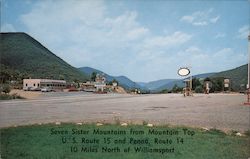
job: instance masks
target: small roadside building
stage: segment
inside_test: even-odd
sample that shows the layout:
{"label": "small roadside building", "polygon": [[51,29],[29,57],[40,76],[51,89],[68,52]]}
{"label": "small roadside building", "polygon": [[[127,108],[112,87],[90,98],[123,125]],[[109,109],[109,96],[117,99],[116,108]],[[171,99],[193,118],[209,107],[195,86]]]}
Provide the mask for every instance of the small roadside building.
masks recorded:
{"label": "small roadside building", "polygon": [[95,87],[97,92],[104,92],[104,91],[106,87],[106,77],[105,79],[104,74],[100,75],[101,74],[97,74],[96,77],[94,84]]}
{"label": "small roadside building", "polygon": [[44,79],[23,79],[23,90],[39,90],[43,88],[47,88],[46,87],[50,88],[54,90],[61,90],[65,88],[66,88],[66,81],[64,80],[60,80]]}

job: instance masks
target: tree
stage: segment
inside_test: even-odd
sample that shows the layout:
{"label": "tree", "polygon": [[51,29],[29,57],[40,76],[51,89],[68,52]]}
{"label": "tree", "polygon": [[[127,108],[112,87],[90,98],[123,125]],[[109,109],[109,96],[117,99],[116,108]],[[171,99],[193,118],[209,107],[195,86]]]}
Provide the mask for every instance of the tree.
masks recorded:
{"label": "tree", "polygon": [[177,84],[175,84],[172,89],[173,94],[174,93],[177,93],[182,91],[182,88],[178,87]]}
{"label": "tree", "polygon": [[6,69],[7,70],[3,70],[1,69],[0,75],[1,83],[5,83],[10,80],[11,76],[10,71]]}
{"label": "tree", "polygon": [[91,81],[95,81],[97,74],[96,72],[92,72],[91,77]]}
{"label": "tree", "polygon": [[200,79],[194,78],[192,80],[192,89],[195,90],[196,90],[196,87],[200,87],[201,85],[200,81],[198,80]]}
{"label": "tree", "polygon": [[208,77],[207,77],[203,80],[206,81],[210,81],[212,80]]}
{"label": "tree", "polygon": [[217,78],[213,78],[211,79],[212,85],[211,92],[219,92],[223,91],[223,86],[224,88],[223,83],[223,79],[225,78],[215,77]]}
{"label": "tree", "polygon": [[169,93],[169,90],[168,89],[164,89],[159,92],[161,93]]}
{"label": "tree", "polygon": [[203,93],[203,87],[200,85],[195,88],[195,93]]}
{"label": "tree", "polygon": [[8,94],[11,90],[10,85],[8,84],[3,84],[1,87],[1,92],[5,92],[3,93]]}

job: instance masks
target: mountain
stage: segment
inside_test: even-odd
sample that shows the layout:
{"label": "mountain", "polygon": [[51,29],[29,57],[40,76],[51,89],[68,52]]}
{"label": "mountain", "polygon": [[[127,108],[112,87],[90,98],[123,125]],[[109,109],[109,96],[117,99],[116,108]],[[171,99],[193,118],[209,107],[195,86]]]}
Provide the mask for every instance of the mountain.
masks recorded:
{"label": "mountain", "polygon": [[246,64],[244,65],[230,70],[219,72],[210,77],[212,78],[221,77],[225,78],[229,78],[231,80],[232,88],[235,91],[237,91],[241,89],[241,87],[247,88],[246,87],[248,75],[247,74],[248,69],[248,65]]}
{"label": "mountain", "polygon": [[200,74],[192,76],[195,78],[205,78],[210,77],[216,74],[217,73],[203,73],[205,74]]}
{"label": "mountain", "polygon": [[[163,90],[166,89],[170,90],[176,85],[179,87],[185,87],[185,83],[182,81],[186,78],[182,79],[179,79],[170,81],[167,83],[153,90],[153,92],[158,92]],[[200,78],[198,79],[202,78],[205,78],[210,77],[216,74],[214,73],[203,73],[205,74],[200,74],[192,76],[194,78]]]}
{"label": "mountain", "polygon": [[89,67],[81,67],[77,69],[79,70],[83,73],[85,73],[88,77],[89,75],[89,79],[94,71],[95,72],[99,74],[104,74],[107,81],[111,81],[115,78],[114,77],[107,74],[99,70]]}
{"label": "mountain", "polygon": [[[247,80],[247,72],[248,68],[247,64],[246,64],[239,67],[232,69],[216,73],[209,73],[194,75],[193,78],[199,78],[199,79],[203,78],[203,79],[208,77],[212,80],[218,78],[228,78],[231,80],[232,88],[233,91],[238,91],[246,88]],[[162,90],[167,89],[169,90],[173,88],[174,85],[176,85],[180,87],[184,87],[185,86],[183,82],[184,79],[179,79],[181,80],[176,80],[168,83],[152,91],[157,92],[158,92]]]}
{"label": "mountain", "polygon": [[136,84],[138,84],[149,89],[150,90],[155,90],[160,87],[166,85],[166,84],[177,80],[179,79],[161,79],[163,80],[152,81],[147,83],[143,82],[139,82]]}
{"label": "mountain", "polygon": [[95,72],[99,74],[104,74],[105,77],[108,82],[110,82],[115,79],[116,80],[117,80],[119,84],[123,87],[128,90],[133,88],[137,88],[145,90],[145,88],[139,85],[135,82],[134,82],[125,76],[112,76],[105,73],[99,70],[89,67],[82,67],[77,69],[81,70],[80,71],[86,74],[90,77],[93,72]]}
{"label": "mountain", "polygon": [[154,90],[152,91],[157,92],[164,90],[165,89],[170,90],[176,85],[179,87],[185,87],[185,85],[183,81],[183,79],[179,79],[181,80],[176,80],[168,83],[162,86],[157,88]]}
{"label": "mountain", "polygon": [[36,40],[27,34],[25,33],[0,33],[0,37],[1,43],[0,42],[1,72],[1,79],[2,81],[9,76],[18,76],[19,79],[24,78],[41,78],[60,79],[64,79],[68,81],[72,81],[76,80],[81,81],[85,81],[89,78],[77,69],[73,67],[57,56]]}
{"label": "mountain", "polygon": [[147,83],[148,82],[135,82],[142,87],[145,87]]}

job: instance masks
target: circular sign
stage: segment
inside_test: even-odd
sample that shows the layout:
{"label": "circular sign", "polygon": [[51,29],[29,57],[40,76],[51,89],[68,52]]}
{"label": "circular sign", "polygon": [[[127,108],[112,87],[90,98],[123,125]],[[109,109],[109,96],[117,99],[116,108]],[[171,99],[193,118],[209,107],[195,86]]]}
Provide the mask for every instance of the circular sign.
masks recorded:
{"label": "circular sign", "polygon": [[181,76],[186,76],[190,74],[190,70],[187,68],[181,68],[178,70],[178,74]]}

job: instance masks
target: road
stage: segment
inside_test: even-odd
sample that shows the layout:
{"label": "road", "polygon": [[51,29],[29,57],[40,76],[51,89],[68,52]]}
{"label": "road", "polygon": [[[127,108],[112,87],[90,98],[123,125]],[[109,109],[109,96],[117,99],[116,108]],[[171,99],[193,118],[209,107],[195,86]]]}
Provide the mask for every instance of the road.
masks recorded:
{"label": "road", "polygon": [[144,121],[151,123],[158,124],[183,125],[198,127],[215,128],[227,131],[228,130],[235,130],[244,131],[250,129],[250,107],[242,104],[247,96],[239,94],[212,94],[208,95],[200,94],[195,94],[194,97],[188,97],[184,98],[181,94],[162,94],[144,95],[112,94],[94,94],[72,93],[57,93],[53,92],[44,94],[37,99],[27,100],[22,100],[0,101],[0,127],[6,127],[20,125],[26,125],[40,123],[63,122],[111,122],[122,121],[132,123],[141,123]]}

